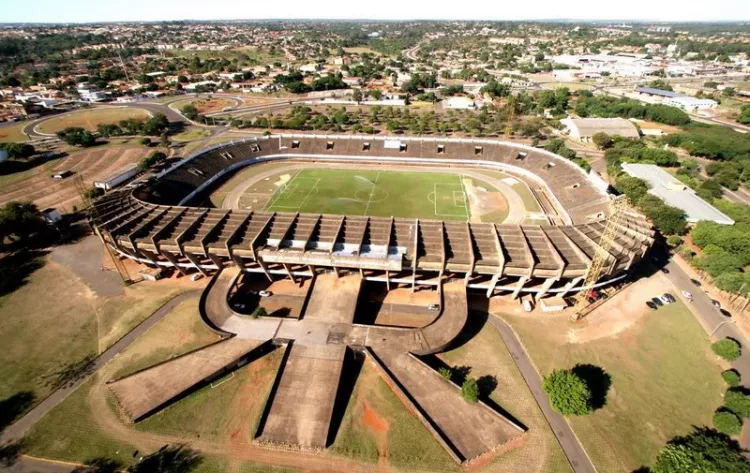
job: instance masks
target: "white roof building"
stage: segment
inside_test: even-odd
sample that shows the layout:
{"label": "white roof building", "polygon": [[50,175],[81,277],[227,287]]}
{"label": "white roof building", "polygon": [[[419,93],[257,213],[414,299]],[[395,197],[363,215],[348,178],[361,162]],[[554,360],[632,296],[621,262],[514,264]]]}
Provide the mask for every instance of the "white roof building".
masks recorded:
{"label": "white roof building", "polygon": [[708,109],[715,108],[719,105],[717,102],[711,99],[705,99],[686,96],[676,96],[678,97],[664,98],[663,104],[680,108],[687,111],[692,111],[700,109]]}
{"label": "white roof building", "polygon": [[593,137],[596,133],[603,132],[611,136],[619,136],[629,138],[639,138],[640,136],[638,131],[634,124],[628,120],[623,118],[581,118],[577,119],[567,118],[560,121],[567,129],[570,137],[578,140],[582,142],[591,142]]}
{"label": "white roof building", "polygon": [[693,190],[659,167],[651,164],[623,163],[621,168],[629,175],[643,180],[650,186],[649,193],[658,197],[667,204],[681,209],[686,213],[688,222],[695,223],[702,220],[712,221],[719,224],[731,225],[735,223],[732,219],[698,196]]}
{"label": "white roof building", "polygon": [[443,100],[443,107],[450,109],[470,109],[475,107],[474,101],[466,97],[456,96],[454,97],[449,97]]}

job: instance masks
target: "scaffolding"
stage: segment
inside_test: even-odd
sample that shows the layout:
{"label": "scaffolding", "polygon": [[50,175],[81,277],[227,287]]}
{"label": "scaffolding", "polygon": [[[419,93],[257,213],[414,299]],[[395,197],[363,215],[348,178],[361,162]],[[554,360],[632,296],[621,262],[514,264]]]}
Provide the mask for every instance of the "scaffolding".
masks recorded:
{"label": "scaffolding", "polygon": [[594,256],[584,279],[581,290],[579,290],[575,298],[573,319],[579,320],[586,315],[585,309],[589,304],[588,300],[591,289],[599,280],[610,256],[614,241],[619,226],[620,226],[623,215],[629,211],[630,207],[627,197],[625,195],[616,197],[612,203],[610,214],[607,219],[600,239],[596,247]]}
{"label": "scaffolding", "polygon": [[104,233],[92,223],[97,222],[99,217],[97,207],[93,205],[94,195],[91,188],[86,185],[80,172],[74,179],[74,184],[83,204],[83,211],[87,217],[89,223],[94,231],[101,239],[115,268],[126,286],[131,285],[134,281],[130,276],[123,262],[120,258],[114,251],[111,245],[106,241],[108,236],[111,243],[115,243],[112,237],[105,229]]}

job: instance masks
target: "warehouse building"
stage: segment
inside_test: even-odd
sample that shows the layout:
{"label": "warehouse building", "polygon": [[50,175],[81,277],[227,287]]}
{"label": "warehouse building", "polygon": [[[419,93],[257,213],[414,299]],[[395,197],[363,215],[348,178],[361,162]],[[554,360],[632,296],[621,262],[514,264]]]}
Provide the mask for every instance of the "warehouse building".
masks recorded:
{"label": "warehouse building", "polygon": [[581,118],[577,119],[567,118],[560,121],[566,128],[570,137],[581,142],[592,142],[593,136],[597,133],[603,132],[611,136],[617,136],[636,139],[640,137],[639,132],[633,123],[626,119],[620,118]]}

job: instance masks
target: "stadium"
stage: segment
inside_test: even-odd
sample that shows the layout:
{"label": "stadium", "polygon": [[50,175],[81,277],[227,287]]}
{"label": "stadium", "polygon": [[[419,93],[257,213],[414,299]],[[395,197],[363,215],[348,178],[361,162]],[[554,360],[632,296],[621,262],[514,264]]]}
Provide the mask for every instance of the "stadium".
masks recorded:
{"label": "stadium", "polygon": [[[611,202],[610,196],[574,163],[543,150],[492,140],[473,140],[296,135],[276,135],[217,146],[192,156],[160,174],[157,184],[112,193],[96,203],[93,223],[103,241],[123,255],[146,264],[174,267],[183,272],[195,269],[204,272],[214,271],[229,261],[250,272],[310,278],[316,268],[360,270],[364,278],[399,284],[434,285],[445,275],[464,278],[468,288],[485,290],[487,294],[532,292],[538,299],[549,293],[563,295],[580,288],[601,239]],[[480,168],[501,170],[535,186],[535,195],[549,223],[541,225],[515,225],[466,222],[466,213],[455,213],[454,186],[442,184],[434,189],[435,216],[431,219],[322,214],[293,211],[298,205],[287,205],[284,211],[246,211],[190,207],[225,177],[246,166],[277,160],[293,162],[439,166],[461,169]],[[641,215],[629,214],[618,223],[618,230],[609,249],[601,285],[622,276],[649,248],[653,233],[647,221]],[[282,200],[294,197],[294,191],[281,196]],[[292,189],[307,195],[308,189]]]}
{"label": "stadium", "polygon": [[[296,135],[273,135],[216,146],[186,158],[144,184],[134,184],[109,193],[94,203],[90,219],[97,234],[116,254],[153,267],[170,267],[185,275],[199,272],[211,278],[200,300],[200,317],[223,340],[107,383],[118,405],[134,422],[139,422],[214,380],[280,346],[284,356],[252,439],[259,444],[320,451],[334,443],[339,414],[349,401],[344,381],[353,356],[369,359],[392,390],[458,464],[472,462],[507,451],[522,442],[527,427],[495,406],[462,400],[460,390],[429,365],[429,356],[452,347],[470,318],[467,292],[481,292],[480,297],[532,295],[539,302],[585,289],[584,281],[597,263],[602,277],[589,286],[605,285],[624,277],[653,243],[653,233],[644,217],[626,210],[611,224],[612,200],[602,185],[572,162],[543,150],[494,140]],[[363,323],[357,316],[359,294],[368,291],[367,283],[437,293],[439,305],[427,323],[409,325]],[[308,281],[303,313],[295,317],[248,316],[229,302],[246,282],[246,277]],[[496,172],[507,201],[494,200],[507,208],[500,224],[477,219],[473,201],[490,187],[488,170]],[[531,191],[540,211],[531,216],[517,210],[518,200],[503,185],[511,182]],[[208,196],[232,179],[238,180],[221,202],[208,205]],[[247,179],[237,172],[274,165]]]}

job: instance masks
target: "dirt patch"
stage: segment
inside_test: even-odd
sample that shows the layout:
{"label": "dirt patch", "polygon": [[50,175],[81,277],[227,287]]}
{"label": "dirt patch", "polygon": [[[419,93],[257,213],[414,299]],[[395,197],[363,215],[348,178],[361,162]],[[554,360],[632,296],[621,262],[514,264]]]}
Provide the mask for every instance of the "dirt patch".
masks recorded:
{"label": "dirt patch", "polygon": [[199,113],[203,114],[222,111],[224,108],[233,106],[233,102],[229,100],[218,98],[208,98],[206,99],[201,99],[193,101],[192,104],[195,106]]}
{"label": "dirt patch", "polygon": [[388,437],[389,425],[386,419],[382,417],[372,408],[364,402],[362,416],[362,424],[370,431],[377,441],[378,455],[378,471],[390,471],[390,465],[388,461],[389,449]]}
{"label": "dirt patch", "polygon": [[643,319],[650,311],[645,302],[672,289],[672,285],[662,274],[656,274],[649,278],[638,281],[614,296],[608,301],[588,315],[583,321],[568,329],[568,342],[573,343],[586,343],[603,338],[616,337]]}
{"label": "dirt patch", "polygon": [[508,204],[501,193],[483,186],[476,185],[473,179],[467,178],[462,179],[470,207],[471,222],[478,223],[484,221],[482,217],[492,214],[504,213],[508,213]]}

